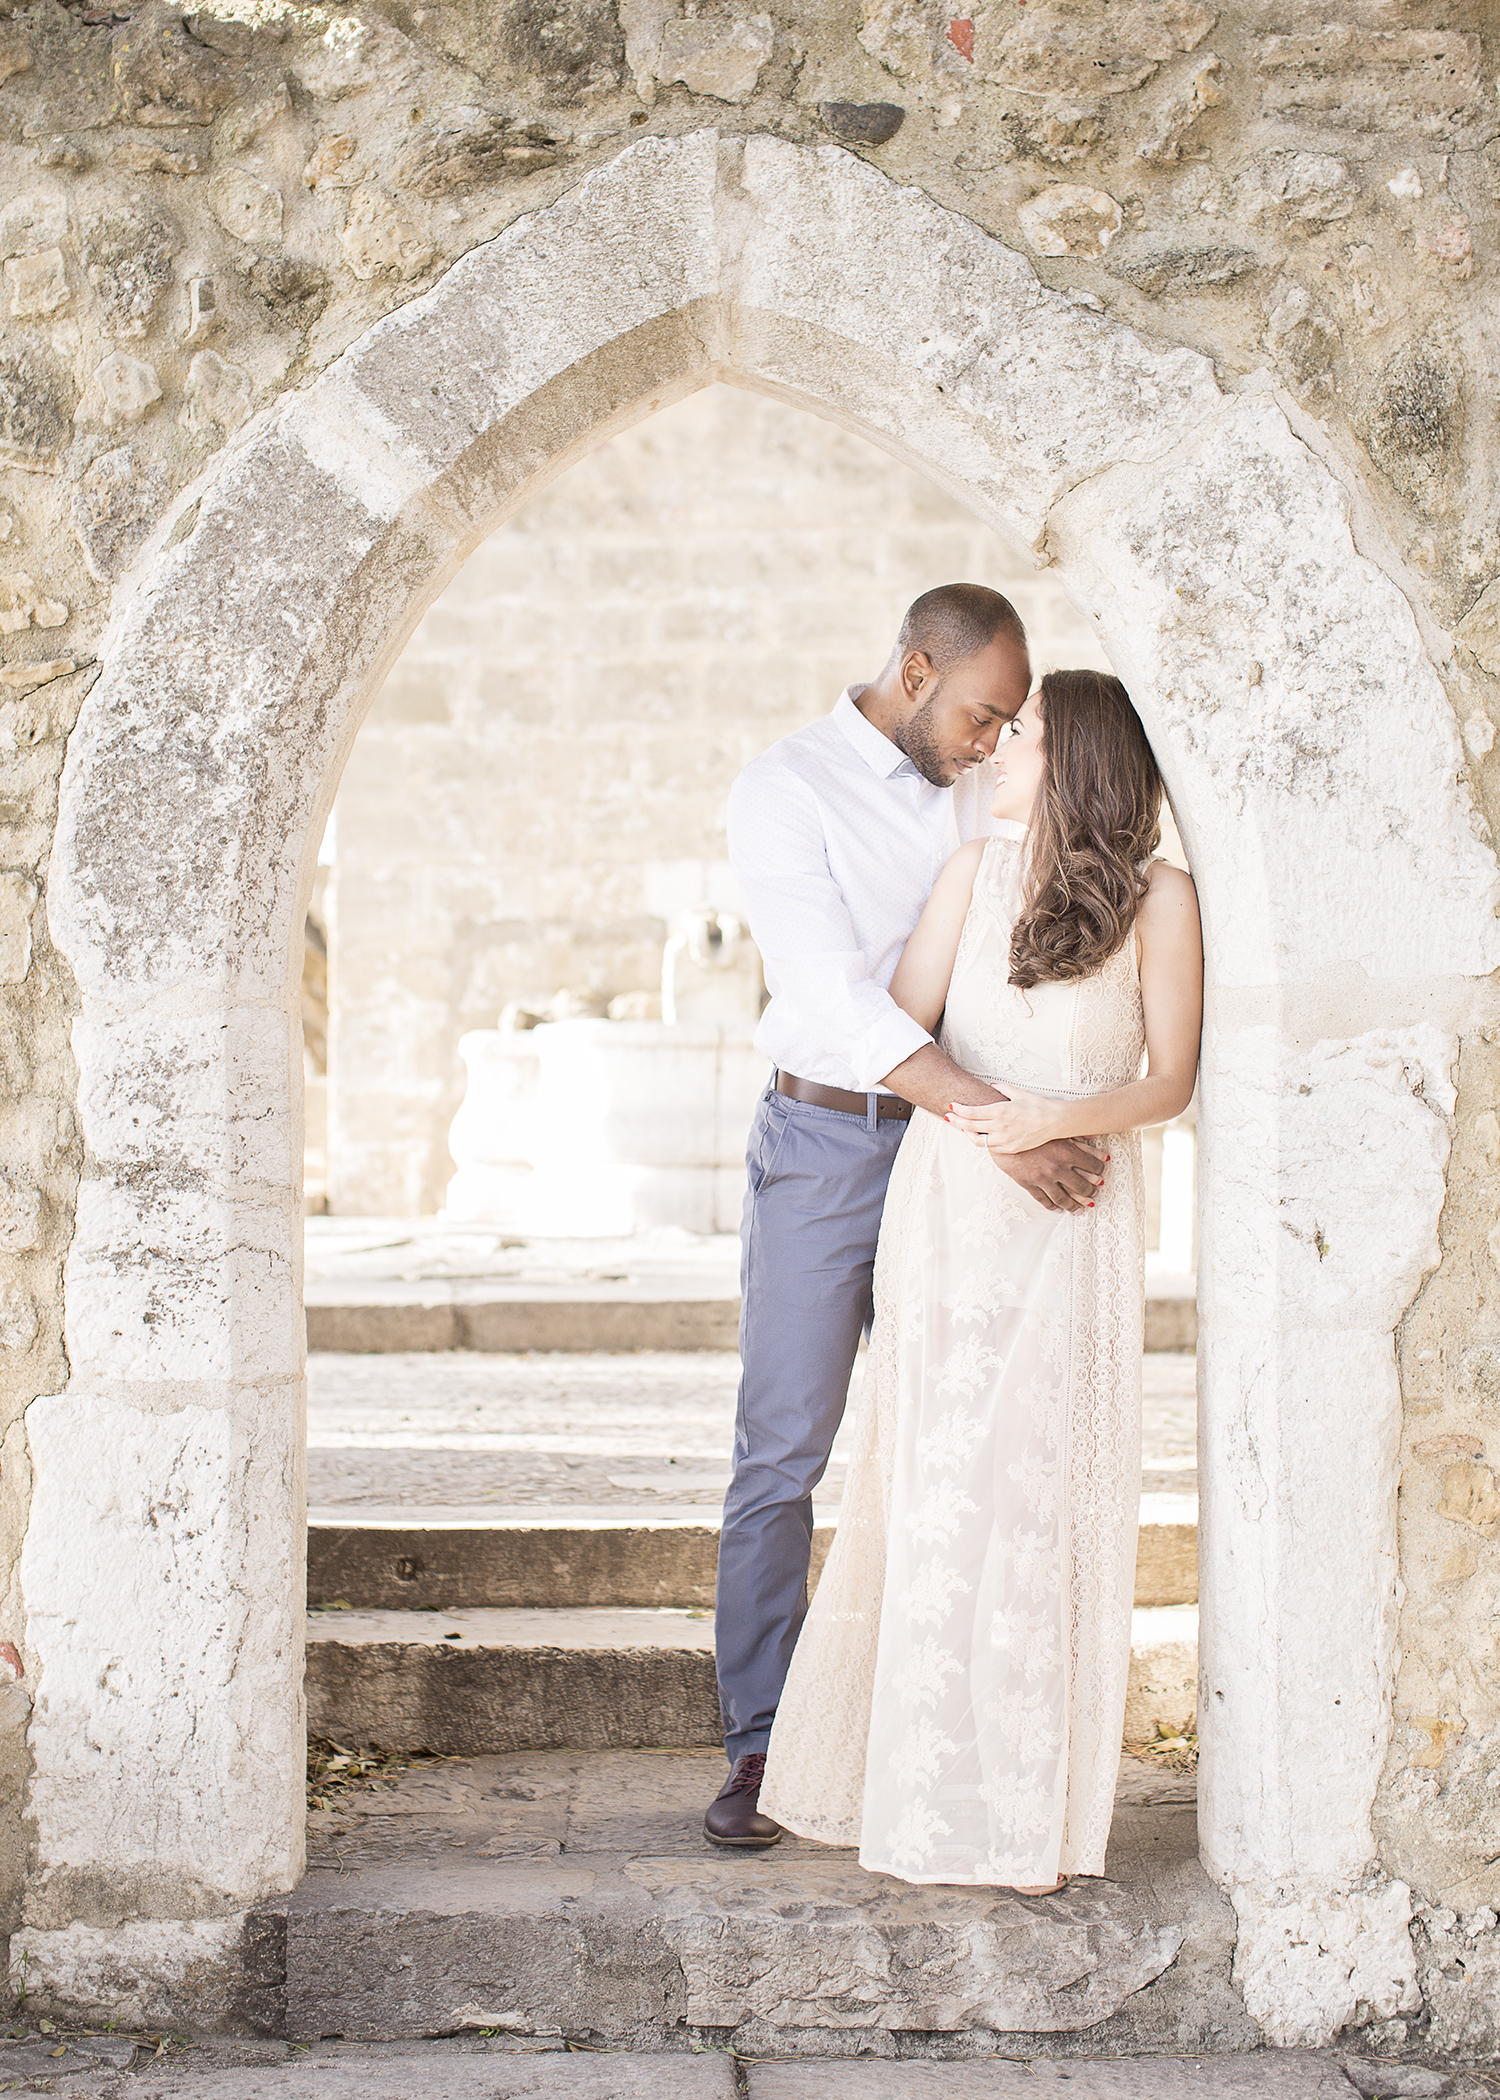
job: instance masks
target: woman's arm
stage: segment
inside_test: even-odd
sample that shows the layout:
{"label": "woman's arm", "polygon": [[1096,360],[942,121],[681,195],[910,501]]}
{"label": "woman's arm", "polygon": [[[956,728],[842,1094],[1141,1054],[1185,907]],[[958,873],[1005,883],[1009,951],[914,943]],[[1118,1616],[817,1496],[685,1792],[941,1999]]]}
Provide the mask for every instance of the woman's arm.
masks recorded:
{"label": "woman's arm", "polygon": [[986,841],[978,838],[960,847],[947,862],[900,957],[889,988],[892,999],[929,1034],[934,1033],[944,1008],[962,930]]}
{"label": "woman's arm", "polygon": [[1195,889],[1190,876],[1164,863],[1154,863],[1135,926],[1140,940],[1140,973],[1147,1055],[1147,1076],[1120,1088],[1075,1102],[1054,1102],[1020,1092],[1004,1103],[974,1107],[955,1104],[950,1119],[979,1145],[1008,1154],[1055,1139],[1131,1129],[1168,1121],[1185,1110],[1194,1089],[1201,1035],[1203,965],[1201,927]]}

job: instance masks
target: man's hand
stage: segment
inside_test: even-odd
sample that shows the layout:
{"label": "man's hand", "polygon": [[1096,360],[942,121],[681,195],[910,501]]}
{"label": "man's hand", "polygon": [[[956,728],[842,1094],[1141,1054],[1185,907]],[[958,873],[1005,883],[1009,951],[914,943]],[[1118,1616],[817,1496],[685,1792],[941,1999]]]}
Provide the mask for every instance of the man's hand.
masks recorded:
{"label": "man's hand", "polygon": [[995,1165],[1048,1210],[1075,1213],[1091,1206],[1104,1177],[1105,1156],[1081,1140],[1057,1139],[1019,1154],[989,1153]]}

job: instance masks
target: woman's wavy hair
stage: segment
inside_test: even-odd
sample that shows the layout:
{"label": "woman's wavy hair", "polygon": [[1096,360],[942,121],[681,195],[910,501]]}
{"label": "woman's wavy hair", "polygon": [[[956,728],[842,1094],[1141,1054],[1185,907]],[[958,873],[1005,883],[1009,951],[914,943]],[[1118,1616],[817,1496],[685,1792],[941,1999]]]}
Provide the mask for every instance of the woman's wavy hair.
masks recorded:
{"label": "woman's wavy hair", "polygon": [[1044,769],[1029,827],[1023,910],[1012,934],[1009,983],[1019,988],[1088,977],[1118,951],[1131,933],[1146,886],[1144,867],[1159,843],[1163,782],[1141,723],[1120,680],[1092,670],[1064,670],[1044,675],[1039,698]]}

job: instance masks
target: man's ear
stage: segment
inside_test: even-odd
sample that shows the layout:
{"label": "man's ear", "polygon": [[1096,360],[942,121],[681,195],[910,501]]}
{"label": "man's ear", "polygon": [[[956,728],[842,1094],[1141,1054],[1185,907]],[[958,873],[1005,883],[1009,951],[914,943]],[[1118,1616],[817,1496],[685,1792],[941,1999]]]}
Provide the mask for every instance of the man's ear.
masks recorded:
{"label": "man's ear", "polygon": [[935,675],[935,670],[930,658],[925,651],[918,650],[907,653],[902,662],[902,687],[909,699],[918,699],[920,689],[930,683]]}

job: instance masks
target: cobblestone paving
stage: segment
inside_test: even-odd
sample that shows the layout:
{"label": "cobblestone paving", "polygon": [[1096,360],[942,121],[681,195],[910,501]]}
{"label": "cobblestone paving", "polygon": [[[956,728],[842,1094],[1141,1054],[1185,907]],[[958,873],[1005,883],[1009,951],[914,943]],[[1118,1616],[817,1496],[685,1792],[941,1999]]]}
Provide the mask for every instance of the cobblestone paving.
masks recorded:
{"label": "cobblestone paving", "polygon": [[[315,1354],[309,1358],[309,1502],[314,1507],[570,1504],[637,1509],[658,1499],[665,1505],[716,1508],[722,1500],[733,1433],[738,1358],[728,1352],[647,1352],[618,1355]],[[1145,1450],[1147,1490],[1191,1493],[1196,1488],[1194,1366],[1191,1356],[1159,1355],[1146,1358]],[[847,1427],[837,1442],[818,1501],[837,1503],[846,1465]]]}

